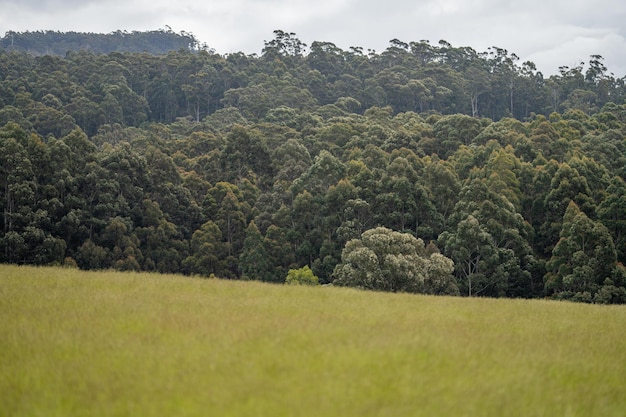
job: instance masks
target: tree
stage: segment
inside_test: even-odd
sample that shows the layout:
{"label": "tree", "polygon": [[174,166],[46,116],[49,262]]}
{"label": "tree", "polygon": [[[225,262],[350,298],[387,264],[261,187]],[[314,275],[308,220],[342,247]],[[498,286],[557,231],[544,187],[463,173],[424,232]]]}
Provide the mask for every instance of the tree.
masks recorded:
{"label": "tree", "polygon": [[230,256],[238,256],[243,246],[243,242],[245,239],[246,218],[242,210],[242,206],[236,195],[232,191],[228,191],[222,200],[218,209],[216,219],[218,225],[227,244],[227,254]]}
{"label": "tree", "polygon": [[262,139],[252,135],[250,131],[243,126],[235,125],[230,133],[226,136],[226,143],[222,155],[221,166],[226,180],[236,183],[240,182],[245,178],[254,181],[258,178],[262,181],[269,181],[273,174],[271,161],[269,152],[266,145]]}
{"label": "tree", "polygon": [[485,164],[485,169],[488,183],[490,188],[496,190],[505,197],[510,202],[514,205],[518,212],[521,208],[522,193],[520,189],[520,183],[515,172],[520,172],[520,161],[515,157],[513,147],[509,145],[505,148],[501,148],[492,152],[488,160]]}
{"label": "tree", "polygon": [[429,261],[430,261],[427,265],[427,279],[424,286],[424,293],[432,295],[460,295],[459,289],[453,276],[454,266],[454,262],[449,258],[437,252],[430,254]]}
{"label": "tree", "polygon": [[191,242],[191,254],[184,260],[182,265],[186,269],[188,273],[206,276],[213,275],[230,279],[230,275],[225,275],[224,264],[220,261],[226,256],[226,250],[225,246],[222,242],[222,234],[219,227],[212,221],[206,221],[201,228],[194,233]]}
{"label": "tree", "polygon": [[491,285],[489,277],[484,271],[487,265],[497,263],[497,257],[493,242],[492,236],[482,228],[478,220],[470,214],[467,218],[459,222],[454,233],[449,233],[445,232],[440,236],[440,240],[444,245],[444,249],[456,262],[456,270],[459,281],[465,284],[466,290],[468,296],[479,294]]}
{"label": "tree", "polygon": [[588,215],[593,215],[596,210],[596,206],[592,196],[593,194],[586,177],[567,163],[563,163],[555,173],[551,181],[551,187],[544,199],[544,207],[546,211],[546,219],[540,228],[539,232],[546,240],[546,247],[552,248],[559,238],[559,231],[561,230],[563,217],[569,204],[573,201],[577,206],[580,209]]}
{"label": "tree", "polygon": [[479,103],[480,105],[479,99],[490,90],[490,75],[487,69],[483,67],[484,66],[479,64],[477,65],[473,65],[465,72],[466,80],[465,84],[466,94],[470,97],[471,111],[471,117],[479,117],[480,110]]}
{"label": "tree", "polygon": [[307,46],[297,38],[295,32],[288,33],[281,30],[273,30],[275,37],[272,41],[264,41],[265,45],[263,49],[263,56],[267,58],[286,57],[300,57]]}
{"label": "tree", "polygon": [[611,185],[606,190],[607,196],[598,207],[597,213],[599,218],[612,234],[616,247],[618,258],[622,263],[626,263],[626,216],[623,215],[626,213],[626,182],[618,176],[611,181]]}
{"label": "tree", "polygon": [[433,158],[431,162],[426,165],[425,170],[425,181],[427,189],[430,191],[430,199],[434,205],[442,219],[444,228],[454,208],[461,190],[461,183],[457,174],[452,165],[437,158]]}
{"label": "tree", "polygon": [[110,221],[103,231],[99,238],[100,244],[107,249],[109,265],[118,270],[133,270],[137,271],[141,269],[140,265],[143,260],[143,255],[141,251],[138,247],[140,243],[138,238],[133,232],[132,227],[133,225],[130,219],[118,216],[110,220]]}
{"label": "tree", "polygon": [[286,273],[292,265],[295,265],[295,251],[292,244],[288,238],[289,231],[272,224],[267,230],[264,239],[264,245],[268,254],[269,259],[273,267],[271,282],[281,282],[284,278]]}
{"label": "tree", "polygon": [[285,283],[291,285],[305,285],[312,286],[319,285],[319,279],[315,276],[313,272],[308,265],[298,269],[291,269],[289,270],[286,278]]}
{"label": "tree", "polygon": [[275,150],[272,156],[272,160],[276,174],[274,178],[274,184],[279,183],[286,188],[296,179],[305,173],[311,165],[311,157],[305,146],[299,141],[295,139],[288,139]]}
{"label": "tree", "polygon": [[564,215],[559,241],[555,247],[550,260],[547,264],[548,272],[545,277],[547,293],[559,298],[573,299],[590,302],[606,281],[614,275],[616,266],[616,252],[614,244],[606,226],[599,222],[591,220],[574,202],[570,202]]}
{"label": "tree", "polygon": [[299,178],[295,181],[291,188],[296,195],[303,189],[316,194],[325,194],[329,188],[337,183],[345,174],[345,165],[328,151],[324,150],[315,158],[313,163],[307,171]]}
{"label": "tree", "polygon": [[185,95],[190,111],[196,122],[200,121],[201,108],[206,104],[206,112],[210,112],[211,98],[211,91],[217,76],[217,71],[212,66],[207,66],[198,72],[188,76],[188,83],[182,85],[181,88]]}
{"label": "tree", "polygon": [[402,157],[396,157],[387,168],[387,174],[381,179],[379,192],[375,199],[375,210],[378,223],[399,231],[413,230],[416,234],[425,238],[436,238],[435,230],[439,231],[442,221],[433,204],[427,196],[427,191],[418,180],[417,172],[411,166],[407,159]]}
{"label": "tree", "polygon": [[273,266],[268,253],[265,248],[263,237],[255,223],[251,220],[246,231],[246,236],[242,252],[239,258],[239,266],[242,274],[241,278],[246,280],[269,281],[273,281]]}
{"label": "tree", "polygon": [[473,178],[463,189],[450,220],[450,229],[440,235],[438,241],[444,253],[455,262],[455,274],[463,292],[470,296],[474,295],[495,296],[529,296],[539,290],[535,282],[533,274],[536,261],[528,240],[532,234],[531,228],[506,198],[490,189],[485,181],[479,178]]}
{"label": "tree", "polygon": [[290,75],[287,74],[281,77],[273,76],[262,77],[258,80],[243,87],[230,89],[225,92],[222,101],[225,107],[235,107],[239,109],[243,115],[250,119],[255,120],[264,118],[270,110],[281,106],[285,106],[300,110],[311,109],[317,104],[315,99],[308,89],[300,87],[293,80]]}
{"label": "tree", "polygon": [[338,77],[343,69],[344,64],[344,60],[342,55],[343,51],[334,44],[329,42],[323,42],[315,41],[311,44],[310,51],[306,58],[306,59],[310,67],[318,71],[326,77],[330,82],[334,82]]}
{"label": "tree", "polygon": [[433,153],[437,153],[440,158],[446,158],[457,150],[459,146],[464,145],[468,146],[481,131],[483,127],[478,119],[466,115],[458,114],[446,116],[437,121],[433,127],[433,133],[438,142],[432,150],[426,150]]}
{"label": "tree", "polygon": [[291,205],[290,210],[291,225],[289,235],[291,241],[294,247],[297,258],[300,264],[312,264],[314,260],[319,254],[319,250],[324,239],[322,225],[322,196],[316,197],[306,190],[295,196]]}
{"label": "tree", "polygon": [[431,293],[456,293],[454,279],[451,274],[451,261],[441,255],[437,256],[432,260],[426,253],[423,241],[411,235],[393,231],[383,227],[367,230],[362,234],[360,239],[353,239],[346,244],[342,253],[341,263],[337,265],[334,271],[334,285],[358,287],[369,290],[396,292]]}
{"label": "tree", "polygon": [[45,179],[45,173],[40,171],[48,158],[47,148],[37,136],[28,137],[18,124],[9,122],[0,132],[0,210],[2,210],[2,223],[0,227],[0,260],[5,262],[46,264],[55,262],[59,263],[65,258],[66,242],[51,235],[48,209],[55,211],[59,204],[58,200],[41,202],[42,197],[40,180]]}
{"label": "tree", "polygon": [[188,241],[183,240],[178,226],[167,220],[158,203],[145,198],[141,203],[136,205],[133,209],[132,215],[135,228],[134,233],[139,241],[139,247],[144,257],[142,264],[142,270],[157,271],[164,273],[175,273],[181,270],[180,265],[188,254]]}

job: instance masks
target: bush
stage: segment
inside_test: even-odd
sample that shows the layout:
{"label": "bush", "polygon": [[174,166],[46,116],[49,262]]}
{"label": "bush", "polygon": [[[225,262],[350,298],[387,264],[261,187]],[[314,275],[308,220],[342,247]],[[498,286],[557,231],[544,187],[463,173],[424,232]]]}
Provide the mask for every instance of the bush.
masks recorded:
{"label": "bush", "polygon": [[313,285],[311,286],[319,285],[319,281],[318,277],[314,275],[313,271],[311,270],[309,266],[305,266],[298,269],[290,269],[288,272],[285,283],[291,285]]}

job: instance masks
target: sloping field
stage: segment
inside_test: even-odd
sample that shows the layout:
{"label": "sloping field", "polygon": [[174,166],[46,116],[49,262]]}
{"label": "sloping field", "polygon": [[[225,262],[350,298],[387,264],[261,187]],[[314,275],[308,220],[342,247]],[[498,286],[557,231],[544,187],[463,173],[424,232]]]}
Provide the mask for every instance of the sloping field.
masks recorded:
{"label": "sloping field", "polygon": [[0,416],[533,416],[623,416],[626,409],[626,308],[540,301],[451,298],[375,293],[328,287],[307,288],[157,275],[104,272],[92,273],[65,269],[0,266]]}

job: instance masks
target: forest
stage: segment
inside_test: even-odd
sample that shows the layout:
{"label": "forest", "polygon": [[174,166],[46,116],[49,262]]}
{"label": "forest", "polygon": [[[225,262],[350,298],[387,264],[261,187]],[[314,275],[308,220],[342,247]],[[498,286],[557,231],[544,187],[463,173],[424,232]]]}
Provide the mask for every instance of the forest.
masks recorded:
{"label": "forest", "polygon": [[380,53],[353,46],[345,51],[328,42],[302,43],[295,34],[276,30],[259,55],[221,54],[193,42],[169,52],[154,52],[146,47],[98,53],[83,48],[60,54],[35,54],[6,47],[7,33],[0,50],[0,263],[162,272],[283,283],[295,270],[314,274],[315,281],[379,290],[494,297],[549,298],[598,303],[626,303],[626,92],[625,79],[608,72],[600,55],[548,77],[503,48],[492,47],[486,52],[423,40],[407,43],[395,39]]}
{"label": "forest", "polygon": [[162,54],[181,49],[196,50],[200,48],[206,48],[189,32],[174,33],[170,27],[163,29],[143,32],[137,31],[128,32],[119,30],[108,34],[93,33],[48,31],[21,32],[9,31],[0,39],[0,49],[11,52],[25,52],[37,56],[47,55],[64,56],[70,51],[76,52],[83,51],[105,54],[113,52],[144,52],[152,54]]}

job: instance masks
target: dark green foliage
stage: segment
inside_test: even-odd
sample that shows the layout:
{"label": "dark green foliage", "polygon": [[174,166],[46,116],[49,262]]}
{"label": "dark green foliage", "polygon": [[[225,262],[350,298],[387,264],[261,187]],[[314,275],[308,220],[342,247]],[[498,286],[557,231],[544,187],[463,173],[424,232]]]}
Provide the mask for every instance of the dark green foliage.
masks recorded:
{"label": "dark green foliage", "polygon": [[618,276],[621,271],[616,262],[616,252],[613,240],[607,229],[602,223],[589,219],[572,200],[569,205],[564,215],[560,238],[553,251],[553,255],[547,264],[546,287],[547,292],[559,298],[578,298],[583,299],[587,293],[592,297],[598,297],[599,302],[610,303],[613,298],[619,299],[619,289],[614,287],[611,277]]}
{"label": "dark green foliage", "polygon": [[25,32],[7,32],[4,37],[0,38],[0,47],[9,51],[23,51],[37,55],[56,55],[63,56],[69,51],[79,51],[83,50],[95,53],[126,52],[145,52],[153,54],[162,54],[173,50],[198,48],[199,44],[192,34],[182,32],[178,34],[169,29],[144,32],[132,31],[134,32],[118,31],[107,34],[45,31]]}
{"label": "dark green foliage", "polygon": [[[222,56],[193,44],[157,55],[128,52],[141,33],[126,34],[128,48],[100,55],[86,50],[55,56],[34,56],[14,49],[0,52],[0,262],[24,264],[73,264],[86,269],[143,270],[283,282],[291,271],[309,271],[322,283],[334,283],[381,290],[505,297],[550,297],[597,303],[626,303],[625,242],[626,109],[624,81],[606,73],[599,56],[593,56],[588,67],[562,68],[560,74],[544,79],[531,63],[518,64],[514,55],[495,47],[487,54],[442,43],[392,41],[386,51],[364,55],[359,47],[344,51],[329,43],[314,42],[309,52],[293,33],[276,31],[260,56],[237,53]],[[193,36],[162,31],[152,35],[191,40]],[[385,239],[406,249],[396,251],[374,244]],[[25,36],[62,38],[61,34],[45,32]]]}
{"label": "dark green foliage", "polygon": [[[261,234],[253,220],[249,225],[246,231],[246,237],[243,249],[239,258],[239,266],[242,272],[241,279],[264,281],[274,281],[273,270],[273,265],[268,253],[265,248],[265,243]],[[277,281],[282,283],[282,280]]]}

